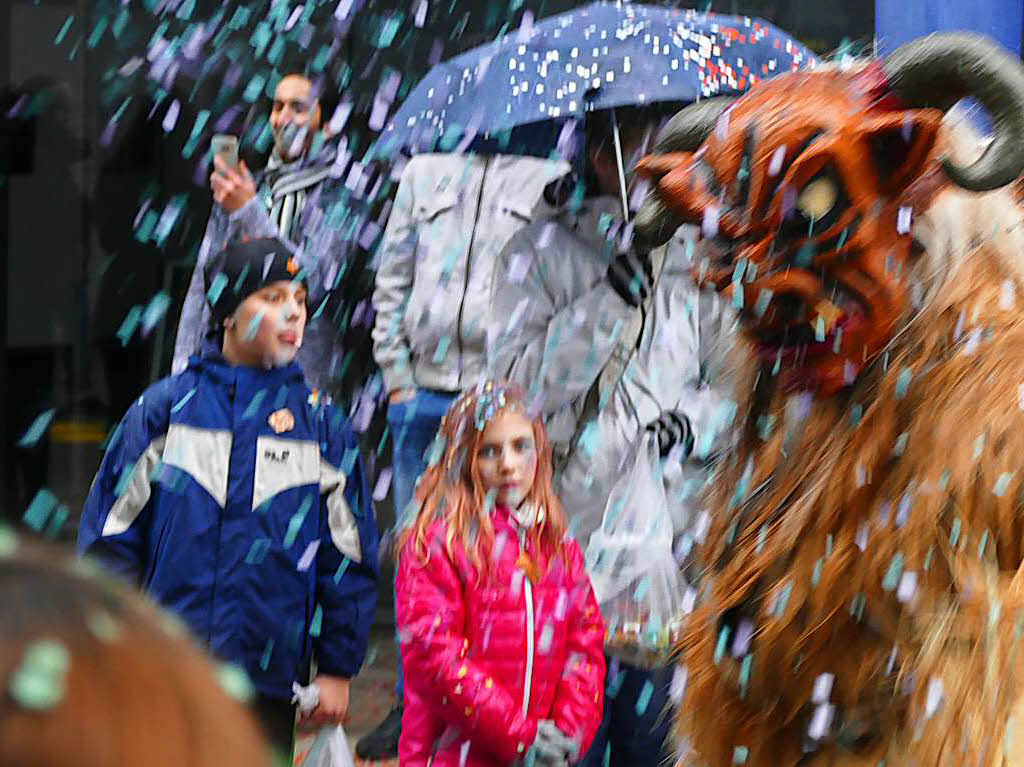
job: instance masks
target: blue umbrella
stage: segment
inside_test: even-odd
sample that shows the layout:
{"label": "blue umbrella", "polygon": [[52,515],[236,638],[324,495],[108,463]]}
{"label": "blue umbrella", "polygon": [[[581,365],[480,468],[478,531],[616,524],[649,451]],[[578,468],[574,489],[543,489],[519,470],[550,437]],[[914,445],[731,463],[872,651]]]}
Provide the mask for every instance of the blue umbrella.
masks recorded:
{"label": "blue umbrella", "polygon": [[379,137],[375,153],[382,157],[404,146],[412,151],[467,149],[471,143],[496,139],[507,143],[511,129],[581,116],[589,110],[664,102],[691,102],[711,96],[739,94],[761,79],[817,64],[815,58],[802,44],[769,23],[750,17],[731,16],[680,9],[618,3],[599,3],[541,20],[435,66],[413,90]]}

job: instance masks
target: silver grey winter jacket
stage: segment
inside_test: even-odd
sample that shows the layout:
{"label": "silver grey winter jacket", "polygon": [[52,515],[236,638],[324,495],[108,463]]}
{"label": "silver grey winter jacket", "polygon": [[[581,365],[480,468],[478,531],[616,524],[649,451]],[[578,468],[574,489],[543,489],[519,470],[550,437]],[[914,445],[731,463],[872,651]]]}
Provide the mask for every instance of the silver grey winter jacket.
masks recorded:
{"label": "silver grey winter jacket", "polygon": [[[690,275],[692,247],[686,244],[682,229],[668,245],[652,253],[652,260],[662,264],[651,296],[643,310],[629,306],[610,286],[605,274],[613,251],[602,233],[621,215],[616,198],[589,198],[577,213],[561,213],[523,229],[507,244],[496,265],[489,332],[488,363],[493,375],[517,380],[540,405],[554,449],[565,457],[555,483],[575,537],[584,548],[602,519],[607,500],[616,480],[629,470],[623,465],[642,430],[664,411],[680,411],[689,418],[695,437],[694,456],[668,490],[675,534],[685,532],[692,524],[692,497],[706,477],[702,459],[722,447],[734,407],[721,386],[712,387],[732,338],[733,313],[712,293],[698,291]],[[601,409],[587,411],[590,423],[579,424],[589,390],[614,353],[629,359],[618,382],[602,375]]]}
{"label": "silver grey winter jacket", "polygon": [[377,313],[373,335],[375,358],[382,371],[386,389],[427,388],[455,392],[477,382],[485,368],[485,337],[494,262],[511,235],[529,222],[546,184],[568,172],[567,164],[528,157],[445,154],[424,154],[413,157],[404,169],[381,247],[373,301]]}

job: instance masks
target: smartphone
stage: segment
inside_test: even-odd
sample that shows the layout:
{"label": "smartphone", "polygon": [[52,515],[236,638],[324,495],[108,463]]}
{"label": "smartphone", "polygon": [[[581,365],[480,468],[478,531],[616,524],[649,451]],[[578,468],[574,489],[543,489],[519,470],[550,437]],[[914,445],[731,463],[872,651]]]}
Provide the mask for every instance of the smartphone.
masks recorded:
{"label": "smartphone", "polygon": [[238,137],[228,134],[215,134],[211,140],[211,151],[214,156],[219,155],[226,164],[235,171],[239,168],[238,146]]}

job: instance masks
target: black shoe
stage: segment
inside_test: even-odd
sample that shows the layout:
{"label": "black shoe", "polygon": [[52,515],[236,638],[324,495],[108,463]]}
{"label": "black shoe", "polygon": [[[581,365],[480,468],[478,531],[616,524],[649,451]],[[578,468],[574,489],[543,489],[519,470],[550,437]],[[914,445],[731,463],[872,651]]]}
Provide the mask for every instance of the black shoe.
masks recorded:
{"label": "black shoe", "polygon": [[400,704],[391,710],[385,719],[372,731],[359,740],[356,745],[356,755],[361,759],[368,761],[383,761],[397,758],[399,737],[401,729],[402,708]]}

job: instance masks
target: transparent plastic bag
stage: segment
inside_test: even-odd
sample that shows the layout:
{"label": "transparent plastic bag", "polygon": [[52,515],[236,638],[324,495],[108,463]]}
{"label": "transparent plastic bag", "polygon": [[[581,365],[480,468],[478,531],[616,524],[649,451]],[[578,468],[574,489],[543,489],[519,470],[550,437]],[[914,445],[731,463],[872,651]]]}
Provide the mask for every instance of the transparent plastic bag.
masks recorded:
{"label": "transparent plastic bag", "polygon": [[666,663],[679,632],[685,612],[683,606],[686,583],[673,554],[673,527],[665,491],[660,454],[655,436],[646,432],[641,435],[625,465],[627,471],[612,489],[605,508],[601,527],[591,535],[587,548],[587,568],[606,625],[606,647],[631,662],[650,667]]}
{"label": "transparent plastic bag", "polygon": [[[341,725],[327,725],[314,732],[297,735],[293,757],[293,767],[354,767],[354,763],[348,743],[346,733]],[[319,696],[319,687],[315,684],[304,686],[293,683],[293,702],[298,703],[299,711],[305,715],[317,707]]]}

